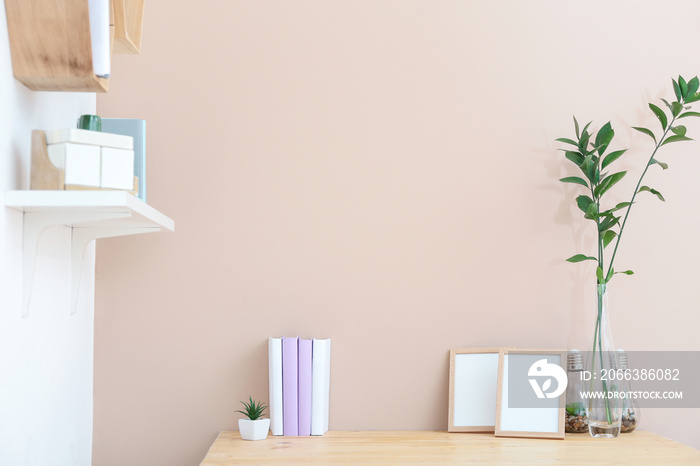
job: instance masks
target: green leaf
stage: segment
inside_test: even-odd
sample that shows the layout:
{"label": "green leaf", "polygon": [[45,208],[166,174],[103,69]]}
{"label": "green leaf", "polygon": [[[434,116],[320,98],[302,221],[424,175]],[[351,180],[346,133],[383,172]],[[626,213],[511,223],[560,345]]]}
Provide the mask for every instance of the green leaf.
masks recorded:
{"label": "green leaf", "polygon": [[596,163],[592,164],[589,170],[589,175],[592,176],[593,182],[595,184],[599,184],[600,180],[600,170],[597,165]]}
{"label": "green leaf", "polygon": [[685,80],[682,76],[679,75],[678,83],[679,85],[681,94],[683,98],[686,98],[688,93],[688,88],[687,84]]}
{"label": "green leaf", "polygon": [[588,134],[587,129],[588,131],[588,129],[592,123],[592,121],[590,122],[588,122],[584,127],[581,132],[581,136],[582,138],[584,134]]}
{"label": "green leaf", "polygon": [[656,144],[656,139],[653,132],[650,130],[646,128],[642,127],[632,127],[632,129],[634,129],[645,134],[646,134],[651,137],[654,141]]}
{"label": "green leaf", "polygon": [[584,160],[584,159],[583,155],[578,152],[568,151],[566,151],[565,154],[566,158],[574,163],[579,167],[583,164]]}
{"label": "green leaf", "polygon": [[617,233],[612,230],[608,230],[604,232],[603,237],[603,243],[604,247],[607,247],[614,238],[617,237]]}
{"label": "green leaf", "polygon": [[611,267],[608,273],[605,282],[606,280],[606,283],[610,281],[614,274],[614,269],[615,268]]}
{"label": "green leaf", "polygon": [[608,190],[618,182],[626,175],[627,171],[625,171],[615,173],[604,178],[600,183],[594,190],[594,197],[598,198],[602,197]]}
{"label": "green leaf", "polygon": [[678,118],[693,117],[700,117],[700,112],[694,112],[688,111],[690,112],[686,112],[679,115]]}
{"label": "green leaf", "polygon": [[[590,139],[590,135],[584,128],[584,130],[579,141],[579,146],[578,144],[579,150],[583,153],[585,153]],[[588,126],[587,124],[586,129]]]}
{"label": "green leaf", "polygon": [[668,164],[664,163],[652,158],[649,164],[650,165],[657,164],[664,170],[668,169]]}
{"label": "green leaf", "polygon": [[687,95],[693,95],[697,92],[700,87],[700,81],[696,75],[695,77],[688,81],[687,86]]}
{"label": "green leaf", "polygon": [[674,135],[667,138],[660,146],[660,147],[669,143],[681,141],[688,141],[692,140],[692,139],[685,136],[678,135]]}
{"label": "green leaf", "polygon": [[673,105],[667,101],[668,100],[662,98],[661,100],[669,109],[669,110],[673,111]]}
{"label": "green leaf", "polygon": [[700,100],[700,92],[696,92],[695,94],[691,95],[690,95],[685,99],[685,103],[691,103]]}
{"label": "green leaf", "polygon": [[682,136],[685,136],[687,129],[685,126],[681,125],[675,127],[671,127],[671,130],[674,134]]}
{"label": "green leaf", "polygon": [[597,185],[596,185],[593,191],[594,199],[601,199],[601,191],[606,189],[607,184],[612,180],[608,177],[606,177]]}
{"label": "green leaf", "polygon": [[607,210],[601,213],[601,215],[609,215],[617,211],[627,207],[632,204],[629,202],[622,202],[617,204],[614,208],[610,209]]}
{"label": "green leaf", "polygon": [[613,138],[614,136],[614,131],[611,126],[611,122],[608,122],[599,129],[596,136],[595,145],[598,151],[598,155],[602,155]]}
{"label": "green leaf", "polygon": [[622,149],[624,150],[620,150],[612,152],[606,155],[602,162],[601,167],[601,169],[604,169],[609,165],[616,160],[621,156],[628,150],[626,149]]}
{"label": "green leaf", "polygon": [[579,125],[577,120],[575,116],[573,116],[573,118],[575,126],[575,132],[577,139],[580,139]]}
{"label": "green leaf", "polygon": [[638,193],[640,193],[646,191],[651,192],[649,193],[653,194],[662,201],[665,202],[665,199],[661,193],[655,189],[651,188],[647,186],[643,186],[639,188]]}
{"label": "green leaf", "polygon": [[598,280],[598,283],[603,284],[605,283],[603,279],[603,270],[599,265],[596,270],[596,276]]}
{"label": "green leaf", "polygon": [[672,80],[674,92],[678,101],[684,100],[682,95],[681,92],[679,85],[676,81],[677,80]]}
{"label": "green leaf", "polygon": [[595,179],[596,169],[596,164],[593,158],[593,154],[589,154],[584,160],[584,161],[581,165],[582,170],[587,177],[591,183],[596,184],[597,180]]}
{"label": "green leaf", "polygon": [[581,195],[576,198],[577,206],[585,213],[587,212],[588,208],[591,204],[594,204],[594,201],[589,197],[585,195]]}
{"label": "green leaf", "polygon": [[586,181],[579,177],[566,177],[559,180],[562,182],[579,184],[581,185],[588,188],[588,183],[587,185]]}
{"label": "green leaf", "polygon": [[635,273],[631,270],[627,270],[625,271],[615,272],[615,274],[621,274],[632,275]]}
{"label": "green leaf", "polygon": [[598,216],[598,205],[595,203],[591,203],[586,210],[585,215],[584,213],[584,218],[593,220],[597,218]]}
{"label": "green leaf", "polygon": [[619,223],[619,217],[612,216],[608,216],[605,220],[598,225],[598,231],[602,233],[603,232],[609,230],[613,227]]}
{"label": "green leaf", "polygon": [[678,115],[683,109],[683,106],[678,102],[673,102],[672,105],[671,110],[672,114],[674,117]]}
{"label": "green leaf", "polygon": [[573,145],[577,147],[578,147],[578,142],[572,140],[568,138],[557,138],[556,141]]}
{"label": "green leaf", "polygon": [[584,261],[589,260],[597,261],[597,258],[581,254],[577,254],[565,260],[572,263],[576,263]]}
{"label": "green leaf", "polygon": [[655,115],[656,115],[660,122],[663,130],[665,130],[667,126],[667,117],[663,111],[657,106],[651,103],[648,103],[649,107]]}

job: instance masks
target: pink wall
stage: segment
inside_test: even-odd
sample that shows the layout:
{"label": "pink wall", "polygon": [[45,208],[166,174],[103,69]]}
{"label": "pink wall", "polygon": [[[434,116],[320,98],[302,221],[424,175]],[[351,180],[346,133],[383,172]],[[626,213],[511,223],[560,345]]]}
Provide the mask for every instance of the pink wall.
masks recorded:
{"label": "pink wall", "polygon": [[[256,1],[184,3],[149,0],[141,56],[115,56],[110,94],[97,97],[101,116],[145,118],[148,122],[148,202],[176,220],[176,233],[104,240],[98,244],[96,301],[94,463],[98,465],[197,464],[219,430],[236,429],[238,401],[251,396],[267,399],[267,336],[296,335],[333,338],[331,425],[332,430],[379,429],[447,429],[448,349],[473,346],[587,348],[592,330],[593,270],[564,263],[563,259],[594,244],[573,206],[574,193],[556,180],[570,173],[554,139],[572,134],[571,115],[600,124],[612,118],[621,142],[646,157],[650,145],[623,125],[654,124],[645,102],[668,95],[674,74],[698,74],[695,45],[700,39],[700,4],[680,1],[674,10],[660,11],[657,2],[578,3],[501,1]],[[638,274],[613,281],[613,327],[618,345],[627,349],[700,350],[696,330],[700,322],[693,287],[698,281],[699,186],[692,177],[700,168],[700,143],[688,143],[668,148],[669,172],[653,174],[653,185],[667,196],[667,205],[645,198],[635,213],[618,260]],[[648,412],[641,426],[700,448],[700,421],[675,410]],[[620,202],[632,187],[620,184]],[[700,134],[697,124],[688,133]]]}

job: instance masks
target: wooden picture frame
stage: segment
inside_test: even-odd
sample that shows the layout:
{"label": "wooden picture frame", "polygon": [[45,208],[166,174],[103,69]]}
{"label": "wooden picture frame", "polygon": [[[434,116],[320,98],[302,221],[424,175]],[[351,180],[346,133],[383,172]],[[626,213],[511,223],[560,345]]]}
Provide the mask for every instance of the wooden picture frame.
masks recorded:
{"label": "wooden picture frame", "polygon": [[[565,411],[566,361],[566,350],[553,349],[523,350],[507,349],[502,352],[499,358],[498,385],[495,435],[501,437],[519,437],[564,439],[565,435],[564,425]],[[521,400],[526,400],[524,407]],[[563,385],[560,379],[563,375]]]}
{"label": "wooden picture frame", "polygon": [[499,362],[504,348],[462,348],[450,350],[449,400],[448,427],[448,432],[495,432],[495,427]]}

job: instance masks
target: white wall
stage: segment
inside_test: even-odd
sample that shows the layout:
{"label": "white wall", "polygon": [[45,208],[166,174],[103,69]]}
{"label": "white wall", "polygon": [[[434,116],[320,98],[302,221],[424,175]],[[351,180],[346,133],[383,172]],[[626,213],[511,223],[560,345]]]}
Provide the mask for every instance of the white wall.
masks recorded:
{"label": "white wall", "polygon": [[[21,309],[21,282],[22,214],[14,210],[0,207],[0,464],[4,466],[90,465],[92,449],[94,274],[94,245],[89,246],[84,263],[77,314],[70,315],[70,229],[62,226],[48,229],[39,242],[33,293],[29,316],[23,319]],[[28,189],[30,150],[30,130],[35,129],[54,129],[73,126],[79,114],[95,112],[95,93],[51,93],[30,91],[13,78],[4,3],[0,10],[0,205],[4,205],[4,190]]]}

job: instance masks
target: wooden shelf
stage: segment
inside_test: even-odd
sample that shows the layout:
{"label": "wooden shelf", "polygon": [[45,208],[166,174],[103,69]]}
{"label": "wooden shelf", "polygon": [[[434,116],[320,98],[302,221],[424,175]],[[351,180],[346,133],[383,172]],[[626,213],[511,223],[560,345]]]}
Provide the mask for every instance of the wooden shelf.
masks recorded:
{"label": "wooden shelf", "polygon": [[[5,5],[14,77],[32,90],[44,91],[93,92],[108,92],[110,79],[97,77],[93,72],[92,52],[88,0],[5,0]],[[111,0],[113,51],[117,53],[140,53],[144,0]]]}
{"label": "wooden shelf", "polygon": [[107,92],[109,83],[108,79],[99,78],[93,73],[91,39],[87,0],[67,0],[63,1],[43,0],[5,0],[14,77],[32,90]]}
{"label": "wooden shelf", "polygon": [[73,228],[71,251],[72,274],[71,313],[75,312],[82,259],[85,247],[93,239],[145,233],[164,230],[174,231],[174,221],[129,193],[120,191],[41,191],[24,190],[20,191],[6,191],[4,197],[5,206],[23,212],[23,316],[28,315],[35,257],[38,241],[42,233],[51,226],[64,225]]}
{"label": "wooden shelf", "polygon": [[141,44],[144,4],[144,0],[112,0],[112,9],[114,28],[114,32],[113,53],[140,54]]}

